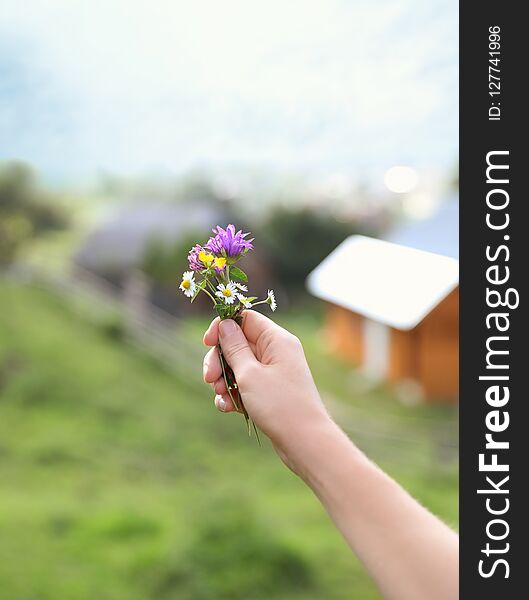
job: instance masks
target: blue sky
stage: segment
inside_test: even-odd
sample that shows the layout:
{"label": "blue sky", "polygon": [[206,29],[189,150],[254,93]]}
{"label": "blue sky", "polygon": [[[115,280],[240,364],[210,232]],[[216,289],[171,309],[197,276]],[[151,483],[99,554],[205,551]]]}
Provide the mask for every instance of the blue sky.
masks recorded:
{"label": "blue sky", "polygon": [[399,163],[437,171],[451,170],[457,160],[457,58],[457,2],[453,0],[364,0],[222,0],[126,0],[24,0],[3,0],[0,6],[0,157],[29,160],[51,179],[86,178],[102,171],[130,174],[159,170],[178,173],[197,166],[216,169],[260,166],[272,169],[329,173],[371,173]]}

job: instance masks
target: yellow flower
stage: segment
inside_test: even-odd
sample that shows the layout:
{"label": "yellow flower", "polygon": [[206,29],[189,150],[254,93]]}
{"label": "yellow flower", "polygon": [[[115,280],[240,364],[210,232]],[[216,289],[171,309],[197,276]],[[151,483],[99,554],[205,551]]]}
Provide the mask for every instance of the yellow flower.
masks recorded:
{"label": "yellow flower", "polygon": [[202,250],[202,251],[199,252],[199,259],[206,267],[210,267],[216,258],[213,255],[206,252]]}
{"label": "yellow flower", "polygon": [[221,270],[225,267],[226,263],[226,258],[222,257],[218,257],[214,259],[214,267],[219,268],[217,269]]}

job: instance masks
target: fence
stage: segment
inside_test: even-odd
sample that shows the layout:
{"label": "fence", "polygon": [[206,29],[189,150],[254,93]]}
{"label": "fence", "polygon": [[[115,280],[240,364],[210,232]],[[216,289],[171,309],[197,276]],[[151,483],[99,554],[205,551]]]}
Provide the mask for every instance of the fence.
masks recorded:
{"label": "fence", "polygon": [[146,281],[140,273],[133,274],[123,289],[87,270],[77,266],[72,271],[51,272],[42,270],[27,264],[18,264],[10,270],[10,277],[20,281],[52,290],[65,300],[74,311],[84,318],[92,322],[113,324],[123,330],[124,339],[154,357],[168,368],[179,374],[188,376],[190,372],[198,372],[205,351],[199,342],[195,342],[185,335],[184,322],[156,306],[148,298],[148,291]]}

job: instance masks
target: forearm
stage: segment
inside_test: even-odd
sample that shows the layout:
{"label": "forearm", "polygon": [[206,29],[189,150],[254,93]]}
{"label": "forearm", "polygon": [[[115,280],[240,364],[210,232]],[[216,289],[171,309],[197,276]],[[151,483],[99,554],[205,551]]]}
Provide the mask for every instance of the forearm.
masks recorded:
{"label": "forearm", "polygon": [[413,499],[395,482],[364,456],[331,420],[315,424],[307,433],[303,440],[288,448],[289,457],[295,469],[317,495],[350,546],[364,564],[387,600],[450,600],[458,597],[458,539],[456,534]]}

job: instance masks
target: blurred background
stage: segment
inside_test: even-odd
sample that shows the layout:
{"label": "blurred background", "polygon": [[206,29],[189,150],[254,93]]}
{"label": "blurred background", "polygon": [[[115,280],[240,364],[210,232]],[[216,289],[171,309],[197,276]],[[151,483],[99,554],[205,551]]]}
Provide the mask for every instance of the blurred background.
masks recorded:
{"label": "blurred background", "polygon": [[[244,261],[254,292],[275,288],[279,307],[274,319],[301,337],[315,378],[329,409],[353,440],[425,505],[455,527],[457,523],[457,390],[430,386],[411,370],[398,379],[367,368],[353,341],[361,321],[373,340],[381,335],[375,322],[309,294],[305,278],[347,237],[358,233],[457,258],[457,93],[457,2],[406,0],[225,1],[3,0],[0,10],[0,510],[0,596],[11,599],[291,599],[380,598],[372,584],[307,488],[281,464],[266,441],[262,449],[248,437],[240,417],[217,414],[210,390],[201,383],[202,332],[211,318],[208,304],[190,306],[176,289],[191,245],[208,238],[211,227],[232,222],[255,236],[256,251]],[[428,381],[457,381],[457,289],[452,289],[421,325],[408,332],[391,331],[403,344],[414,335],[428,340],[426,356],[451,356],[449,363],[429,361]],[[410,365],[421,362],[411,344]]]}

